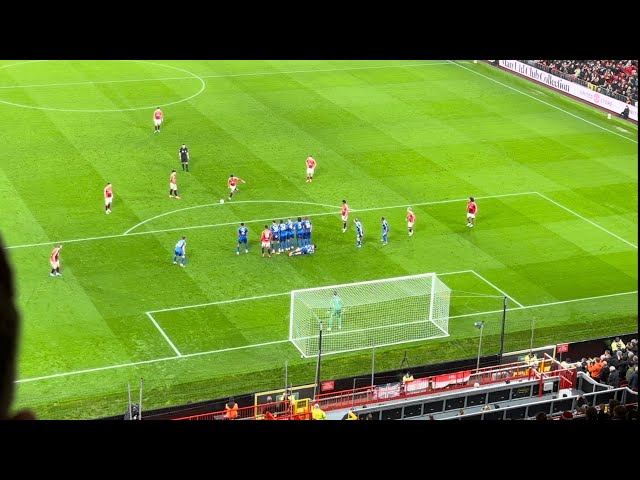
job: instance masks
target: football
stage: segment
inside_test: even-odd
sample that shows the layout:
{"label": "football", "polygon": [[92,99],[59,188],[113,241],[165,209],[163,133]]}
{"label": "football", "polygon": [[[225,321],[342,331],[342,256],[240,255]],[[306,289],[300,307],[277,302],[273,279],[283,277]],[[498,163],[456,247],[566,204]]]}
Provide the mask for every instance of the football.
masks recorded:
{"label": "football", "polygon": [[219,202],[220,204],[224,204],[224,199],[220,199]]}

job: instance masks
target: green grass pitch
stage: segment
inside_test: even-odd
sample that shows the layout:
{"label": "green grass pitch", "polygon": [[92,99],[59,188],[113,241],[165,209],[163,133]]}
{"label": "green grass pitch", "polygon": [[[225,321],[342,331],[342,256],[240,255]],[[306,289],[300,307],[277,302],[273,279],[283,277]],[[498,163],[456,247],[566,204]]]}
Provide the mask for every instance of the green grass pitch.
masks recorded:
{"label": "green grass pitch", "polygon": [[[129,382],[136,398],[140,378],[144,378],[144,410],[283,386],[285,381],[306,385],[315,379],[315,359],[302,359],[288,339],[290,290],[437,271],[453,291],[449,337],[375,349],[375,371],[398,369],[406,351],[412,365],[476,357],[479,333],[472,323],[484,319],[483,355],[499,352],[502,296],[508,296],[506,351],[637,331],[638,127],[484,64],[460,61],[22,61],[0,61],[0,228],[17,276],[23,326],[16,407],[32,407],[41,419],[93,418],[124,413]],[[270,220],[309,214],[319,251],[313,256],[261,258],[258,232]],[[323,379],[371,373],[372,353],[367,350],[325,357],[322,370]],[[356,249],[353,225],[342,235],[338,207],[345,198],[366,229],[363,249]],[[236,229],[242,220],[250,229],[250,254],[235,255]],[[188,236],[187,268],[172,265],[173,246],[182,235]],[[50,278],[48,256],[60,241],[63,278]],[[231,172],[247,181],[231,202],[218,203],[227,197],[226,181]],[[465,198],[475,195],[479,209],[476,228],[466,228]],[[111,181],[115,197],[112,215],[104,215],[102,188]],[[190,173],[181,172],[177,149],[185,142],[191,151]],[[181,200],[168,199],[170,170],[177,169]],[[160,105],[166,115],[161,134],[153,134],[152,111]],[[305,183],[305,158],[312,153],[318,162],[313,183]],[[407,236],[405,214],[410,204],[418,216],[413,237]],[[380,216],[385,215],[391,226],[389,245],[380,243]]]}

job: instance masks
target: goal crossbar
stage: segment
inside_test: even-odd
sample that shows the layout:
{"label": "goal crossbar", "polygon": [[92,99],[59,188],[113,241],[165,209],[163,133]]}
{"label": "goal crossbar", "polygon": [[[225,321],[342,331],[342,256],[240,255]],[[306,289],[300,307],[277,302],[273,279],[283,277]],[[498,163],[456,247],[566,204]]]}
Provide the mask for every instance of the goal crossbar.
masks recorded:
{"label": "goal crossbar", "polygon": [[[291,291],[289,339],[305,357],[317,356],[320,347],[324,355],[448,336],[449,307],[451,291],[433,272],[399,277],[295,290]],[[323,338],[321,347],[318,340],[322,324]]]}

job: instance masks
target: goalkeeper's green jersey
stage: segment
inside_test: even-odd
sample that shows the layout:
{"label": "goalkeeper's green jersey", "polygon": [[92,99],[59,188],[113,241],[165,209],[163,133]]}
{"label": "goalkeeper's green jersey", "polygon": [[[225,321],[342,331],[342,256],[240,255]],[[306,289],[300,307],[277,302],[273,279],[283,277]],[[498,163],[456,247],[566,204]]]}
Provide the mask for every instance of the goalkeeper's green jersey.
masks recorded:
{"label": "goalkeeper's green jersey", "polygon": [[343,304],[341,298],[337,296],[334,296],[331,301],[331,308],[332,312],[337,313],[341,313],[343,306]]}

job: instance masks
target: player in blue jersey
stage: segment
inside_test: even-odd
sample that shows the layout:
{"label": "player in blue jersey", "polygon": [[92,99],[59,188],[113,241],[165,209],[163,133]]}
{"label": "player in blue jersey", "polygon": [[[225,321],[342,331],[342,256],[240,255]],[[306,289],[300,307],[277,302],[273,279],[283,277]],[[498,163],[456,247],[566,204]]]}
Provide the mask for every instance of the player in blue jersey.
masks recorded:
{"label": "player in blue jersey", "polygon": [[387,221],[386,221],[385,217],[381,217],[382,233],[382,239],[383,245],[387,245],[388,241],[389,226]]}
{"label": "player in blue jersey", "polygon": [[355,221],[356,228],[357,242],[357,246],[358,248],[362,247],[362,239],[364,235],[364,231],[361,223],[359,219],[355,217],[354,223]]}
{"label": "player in blue jersey", "polygon": [[244,223],[240,223],[240,227],[237,230],[238,239],[237,248],[236,254],[239,255],[241,246],[244,243],[245,253],[248,253],[248,229]]}
{"label": "player in blue jersey", "polygon": [[294,225],[290,218],[289,217],[286,223],[285,222],[286,230],[286,250],[288,251],[292,249],[292,247],[294,240],[295,236]]}
{"label": "player in blue jersey", "polygon": [[173,264],[177,264],[177,258],[181,258],[180,266],[185,268],[186,254],[186,238],[184,235],[176,244],[174,249],[174,253]]}
{"label": "player in blue jersey", "polygon": [[297,221],[294,225],[295,226],[296,236],[296,240],[295,245],[296,247],[300,247],[304,246],[303,235],[303,225],[302,218],[298,216]]}
{"label": "player in blue jersey", "polygon": [[298,247],[293,250],[289,252],[289,256],[305,255],[314,254],[317,248],[315,244],[310,244],[300,247]]}
{"label": "player in blue jersey", "polygon": [[278,229],[278,253],[281,253],[286,250],[287,232],[287,230],[286,225],[282,219],[279,220]]}
{"label": "player in blue jersey", "polygon": [[279,242],[279,228],[277,223],[275,219],[274,219],[269,227],[270,230],[272,234],[271,241],[271,254],[276,253],[278,254],[281,253],[276,251],[276,243]]}
{"label": "player in blue jersey", "polygon": [[311,245],[311,238],[312,226],[311,222],[308,217],[305,217],[305,218],[303,222],[303,241],[304,241],[303,245]]}

